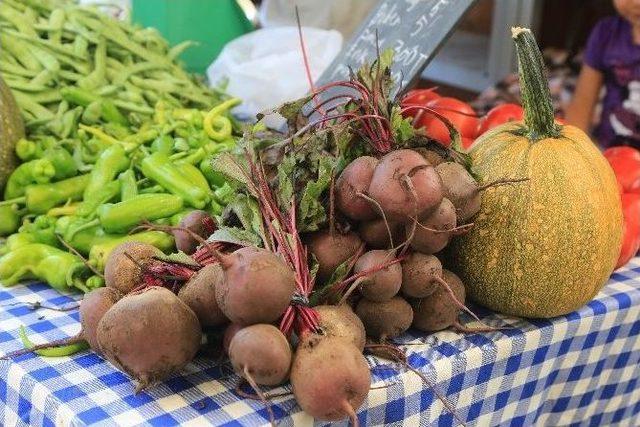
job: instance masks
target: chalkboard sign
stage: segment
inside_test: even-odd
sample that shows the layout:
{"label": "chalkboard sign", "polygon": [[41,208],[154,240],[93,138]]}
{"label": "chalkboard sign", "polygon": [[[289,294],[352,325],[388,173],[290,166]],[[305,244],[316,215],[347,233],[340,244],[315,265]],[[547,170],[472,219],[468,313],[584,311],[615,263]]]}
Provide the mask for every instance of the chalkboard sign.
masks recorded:
{"label": "chalkboard sign", "polygon": [[365,62],[371,63],[377,54],[376,35],[377,30],[379,49],[391,48],[395,50],[394,64],[392,71],[394,79],[397,83],[396,91],[413,83],[451,34],[459,21],[467,11],[477,0],[381,0],[341,52],[317,81],[318,86],[331,82],[349,78],[349,67],[356,70]]}

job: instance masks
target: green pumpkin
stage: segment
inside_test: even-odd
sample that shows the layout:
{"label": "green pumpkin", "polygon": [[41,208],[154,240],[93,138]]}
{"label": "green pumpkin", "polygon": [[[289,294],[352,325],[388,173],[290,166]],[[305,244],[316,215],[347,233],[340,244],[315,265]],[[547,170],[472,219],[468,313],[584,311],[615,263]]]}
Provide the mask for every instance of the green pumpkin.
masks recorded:
{"label": "green pumpkin", "polygon": [[474,172],[483,184],[505,178],[529,177],[529,181],[486,189],[482,194],[481,210],[472,220],[475,224],[471,232],[454,240],[449,251],[449,265],[463,280],[471,297],[480,304],[502,313],[524,317],[545,318],[566,314],[577,309],[592,299],[606,282],[613,270],[620,250],[622,231],[622,216],[620,198],[614,174],[607,162],[587,135],[575,127],[558,125],[555,121],[541,55],[534,38],[529,29],[512,29],[517,49],[525,115],[524,122],[505,124],[481,136],[470,152]]}
{"label": "green pumpkin", "polygon": [[24,127],[21,115],[14,98],[10,90],[0,75],[0,193],[2,192],[9,176],[17,166],[18,160],[15,154],[15,143],[25,135]]}

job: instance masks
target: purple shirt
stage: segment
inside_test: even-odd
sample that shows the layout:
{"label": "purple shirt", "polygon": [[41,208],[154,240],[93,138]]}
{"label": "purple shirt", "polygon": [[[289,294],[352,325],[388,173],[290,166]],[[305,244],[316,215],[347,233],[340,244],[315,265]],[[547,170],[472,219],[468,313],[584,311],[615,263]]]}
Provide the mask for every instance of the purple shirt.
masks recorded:
{"label": "purple shirt", "polygon": [[603,73],[606,93],[602,102],[602,112],[600,122],[594,133],[602,147],[607,147],[614,145],[629,145],[640,147],[640,45],[634,44],[631,26],[627,21],[618,16],[603,18],[593,28],[586,46],[584,62],[593,68]]}

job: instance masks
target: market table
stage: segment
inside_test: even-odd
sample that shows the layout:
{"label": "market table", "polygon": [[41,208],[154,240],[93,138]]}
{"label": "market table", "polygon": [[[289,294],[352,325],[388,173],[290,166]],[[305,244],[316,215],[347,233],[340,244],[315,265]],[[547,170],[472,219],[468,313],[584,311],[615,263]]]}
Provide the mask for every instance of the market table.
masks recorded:
{"label": "market table", "polygon": [[[576,312],[555,319],[530,321],[502,316],[478,307],[473,308],[487,324],[513,327],[490,333],[462,335],[448,330],[429,336],[413,333],[401,337],[410,364],[421,372],[455,407],[458,415],[473,425],[640,425],[640,257],[636,257],[625,267],[613,274],[608,284],[594,300]],[[234,391],[238,378],[231,374],[228,367],[203,358],[198,359],[181,374],[149,390],[134,395],[134,383],[94,353],[88,351],[71,357],[45,358],[31,355],[0,361],[0,421],[3,426],[26,425],[153,425],[157,426],[258,425],[268,424],[268,412],[261,402],[239,397]],[[372,390],[358,416],[362,425],[453,425],[455,420],[417,375],[391,362],[369,356],[373,379]],[[79,330],[78,311],[64,312],[33,308],[30,304],[38,301],[47,306],[65,307],[80,296],[62,295],[41,283],[0,289],[0,352],[8,352],[22,347],[17,332],[25,324],[32,340],[38,342],[74,335]],[[272,407],[279,425],[311,425],[314,421],[301,411],[290,394],[273,398]],[[287,385],[273,392],[287,392]]]}

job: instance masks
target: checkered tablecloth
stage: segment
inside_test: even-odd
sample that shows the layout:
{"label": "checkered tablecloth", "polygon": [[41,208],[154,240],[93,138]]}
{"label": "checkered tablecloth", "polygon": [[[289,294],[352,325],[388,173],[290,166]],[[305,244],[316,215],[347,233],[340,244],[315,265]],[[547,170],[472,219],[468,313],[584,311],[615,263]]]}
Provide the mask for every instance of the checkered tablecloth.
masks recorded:
{"label": "checkered tablecloth", "polygon": [[[543,425],[556,426],[579,425],[640,425],[640,256],[616,273],[597,298],[575,313],[551,320],[528,321],[502,316],[474,307],[484,321],[494,326],[510,325],[514,328],[491,333],[462,335],[447,331],[428,336],[411,333],[402,338],[411,365],[423,373],[454,406],[458,415],[470,425]],[[94,353],[88,351],[71,357],[49,358],[26,355],[10,361],[0,361],[0,422],[2,426],[26,425],[41,426],[123,425],[186,426],[219,425],[235,426],[268,424],[268,412],[260,402],[241,398],[233,391],[238,379],[225,367],[205,359],[198,359],[179,375],[150,390],[135,395],[133,382]],[[455,419],[416,374],[382,359],[369,357],[373,376],[372,390],[358,415],[362,425],[453,425]],[[0,352],[19,349],[18,328],[25,324],[32,340],[38,342],[74,335],[79,330],[78,313],[31,309],[26,303],[40,302],[60,306],[74,302],[77,296],[61,295],[41,283],[0,290]],[[313,420],[302,412],[291,395],[274,398],[272,406],[279,425],[313,425]],[[275,391],[288,391],[288,386]]]}

